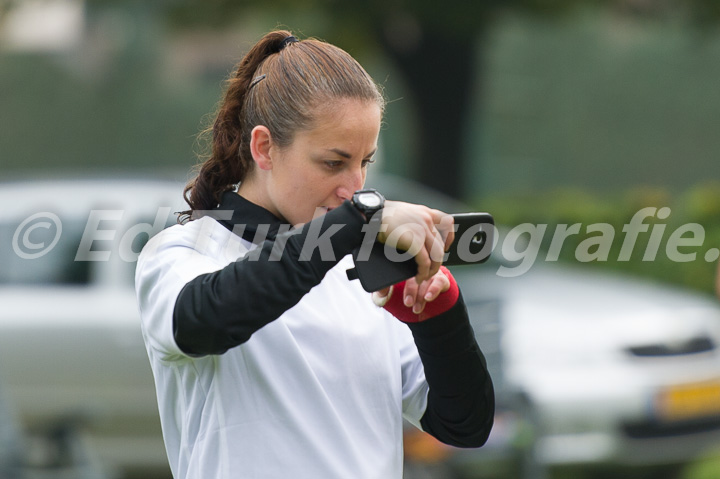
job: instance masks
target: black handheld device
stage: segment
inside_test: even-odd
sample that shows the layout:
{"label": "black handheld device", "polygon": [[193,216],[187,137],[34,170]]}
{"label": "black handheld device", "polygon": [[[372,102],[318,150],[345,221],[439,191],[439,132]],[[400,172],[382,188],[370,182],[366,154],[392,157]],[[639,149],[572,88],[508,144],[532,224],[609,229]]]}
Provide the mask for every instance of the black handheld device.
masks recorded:
{"label": "black handheld device", "polygon": [[[417,274],[417,264],[410,254],[375,241],[370,248],[361,246],[355,249],[352,254],[355,264],[354,270],[348,270],[348,278],[353,279],[358,278],[362,286],[366,291],[371,292],[379,290],[407,279]],[[488,213],[463,213],[453,214],[455,229],[455,238],[449,249],[445,254],[443,264],[447,266],[474,264],[485,262],[489,257],[494,243],[494,218]]]}

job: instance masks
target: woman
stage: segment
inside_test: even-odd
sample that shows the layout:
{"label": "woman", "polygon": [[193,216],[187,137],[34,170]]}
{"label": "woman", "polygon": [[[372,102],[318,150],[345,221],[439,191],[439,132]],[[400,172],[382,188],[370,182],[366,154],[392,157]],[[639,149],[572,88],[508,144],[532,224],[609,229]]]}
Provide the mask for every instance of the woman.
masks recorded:
{"label": "woman", "polygon": [[[384,101],[376,85],[356,61],[337,47],[315,40],[298,41],[286,30],[268,33],[244,56],[229,84],[212,130],[212,152],[186,190],[188,222],[167,229],[148,243],[137,262],[136,282],[144,337],[155,377],[162,428],[174,478],[402,478],[402,417],[447,443],[467,447],[482,446],[491,430],[494,408],[492,386],[455,281],[438,260],[453,237],[451,217],[439,211],[402,202],[366,203],[355,192],[362,189],[377,143]],[[379,240],[413,252],[418,265],[418,276],[372,296],[345,274],[354,264],[349,252],[361,245],[368,220],[380,221]]]}

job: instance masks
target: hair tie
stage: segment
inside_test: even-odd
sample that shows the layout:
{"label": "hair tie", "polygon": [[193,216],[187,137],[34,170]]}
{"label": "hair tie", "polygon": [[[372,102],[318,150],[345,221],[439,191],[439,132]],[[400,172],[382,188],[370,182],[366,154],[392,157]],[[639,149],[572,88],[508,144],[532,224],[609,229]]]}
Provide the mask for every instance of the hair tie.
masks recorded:
{"label": "hair tie", "polygon": [[255,86],[258,83],[262,80],[266,78],[266,74],[262,74],[262,75],[255,77],[251,82],[248,88],[248,90]]}
{"label": "hair tie", "polygon": [[299,41],[295,36],[291,35],[290,35],[283,40],[280,46],[280,50],[281,50],[291,43],[295,43]]}

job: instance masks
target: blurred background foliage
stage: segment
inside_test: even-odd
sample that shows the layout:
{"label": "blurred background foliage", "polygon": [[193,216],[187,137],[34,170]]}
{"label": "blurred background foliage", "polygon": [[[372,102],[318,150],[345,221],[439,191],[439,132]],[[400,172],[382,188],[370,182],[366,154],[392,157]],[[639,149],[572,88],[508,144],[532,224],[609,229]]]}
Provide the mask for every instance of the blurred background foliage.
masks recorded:
{"label": "blurred background foliage", "polygon": [[[196,135],[208,122],[227,76],[243,52],[265,32],[279,26],[336,43],[358,58],[385,89],[389,102],[381,138],[382,152],[377,168],[426,183],[479,209],[491,211],[500,223],[510,226],[522,223],[573,224],[607,223],[615,226],[617,249],[623,225],[642,207],[671,207],[666,236],[679,225],[694,221],[704,226],[707,238],[695,261],[675,264],[660,253],[654,262],[642,261],[643,242],[650,236],[641,234],[630,262],[595,262],[591,267],[610,267],[711,292],[716,262],[704,260],[706,250],[720,245],[720,161],[720,136],[716,133],[720,112],[720,29],[720,4],[714,0],[525,0],[476,2],[281,0],[273,2],[169,0],[146,2],[127,0],[4,0],[0,6],[0,178],[32,174],[114,172],[184,176],[197,157]],[[58,4],[81,6],[82,19],[64,41],[40,45],[17,40],[18,13],[33,5],[42,10]],[[560,260],[575,261],[574,248],[587,236],[582,234],[567,239]]]}
{"label": "blurred background foliage", "polygon": [[[677,192],[665,187],[639,186],[618,191],[601,193],[572,186],[554,188],[538,192],[528,192],[521,194],[499,194],[489,196],[477,205],[490,211],[505,225],[519,225],[525,223],[548,226],[543,236],[538,262],[548,258],[555,232],[579,224],[578,234],[567,235],[557,257],[560,262],[574,263],[583,262],[589,267],[614,270],[649,280],[656,280],[713,294],[718,257],[711,251],[720,246],[720,181],[709,180]],[[679,246],[677,250],[687,261],[677,261],[674,253],[668,255],[666,247],[672,234],[688,224],[698,224],[704,231],[704,238],[696,237],[701,246]],[[642,208],[656,208],[655,212],[642,220],[646,229],[638,234],[634,247],[628,259],[622,259],[621,252],[626,235],[624,228]],[[600,231],[587,230],[589,225],[608,224],[614,233],[608,254],[601,253],[599,245],[587,246],[593,243],[609,243]],[[680,236],[694,243],[693,233],[687,232]],[[592,257],[597,254],[599,259],[583,260],[586,252]],[[669,214],[666,218],[659,212],[663,208],[669,208]],[[658,235],[659,243],[651,239],[653,234]]]}

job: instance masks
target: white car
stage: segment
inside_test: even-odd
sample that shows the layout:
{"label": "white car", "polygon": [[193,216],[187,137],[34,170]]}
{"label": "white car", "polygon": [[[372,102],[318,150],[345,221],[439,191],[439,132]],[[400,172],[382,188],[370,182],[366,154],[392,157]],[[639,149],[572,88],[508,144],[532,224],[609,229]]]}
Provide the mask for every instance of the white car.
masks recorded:
{"label": "white car", "polygon": [[[660,285],[582,269],[537,264],[522,276],[507,278],[496,275],[497,265],[488,263],[475,272],[463,267],[456,271],[478,333],[487,328],[487,318],[481,319],[481,310],[496,312],[500,347],[497,355],[489,348],[498,390],[514,408],[515,419],[521,418],[531,426],[535,441],[530,451],[537,464],[546,466],[592,464],[656,465],[687,463],[720,440],[720,306],[713,298]],[[459,454],[463,460],[472,462],[465,452]]]}
{"label": "white car", "polygon": [[[492,263],[455,268],[479,341],[488,360],[498,394],[498,420],[486,448],[457,452],[455,460],[465,468],[476,468],[483,455],[500,457],[516,439],[519,418],[531,422],[536,440],[530,451],[531,461],[542,465],[626,462],[640,464],[688,461],[710,444],[720,443],[720,308],[715,301],[695,294],[582,270],[537,265],[516,279],[496,276],[498,264]],[[160,429],[153,380],[141,335],[133,282],[136,255],[149,236],[177,220],[173,213],[187,208],[181,196],[184,183],[175,181],[113,179],[81,180],[52,179],[48,181],[8,182],[0,185],[0,204],[6,205],[0,226],[0,388],[31,437],[56,431],[59,423],[80,429],[93,453],[109,468],[148,477],[154,473],[167,475],[167,462]],[[389,196],[460,212],[461,204],[448,204],[408,183],[370,178],[370,185],[394,193]]]}
{"label": "white car", "polygon": [[81,431],[93,454],[111,469],[168,471],[167,461],[161,435],[152,375],[141,333],[133,282],[137,254],[150,235],[176,221],[175,212],[185,208],[181,182],[110,179],[97,180],[60,180],[9,182],[0,185],[0,202],[5,206],[0,225],[0,360],[0,387],[30,437],[56,434],[60,427]]}

